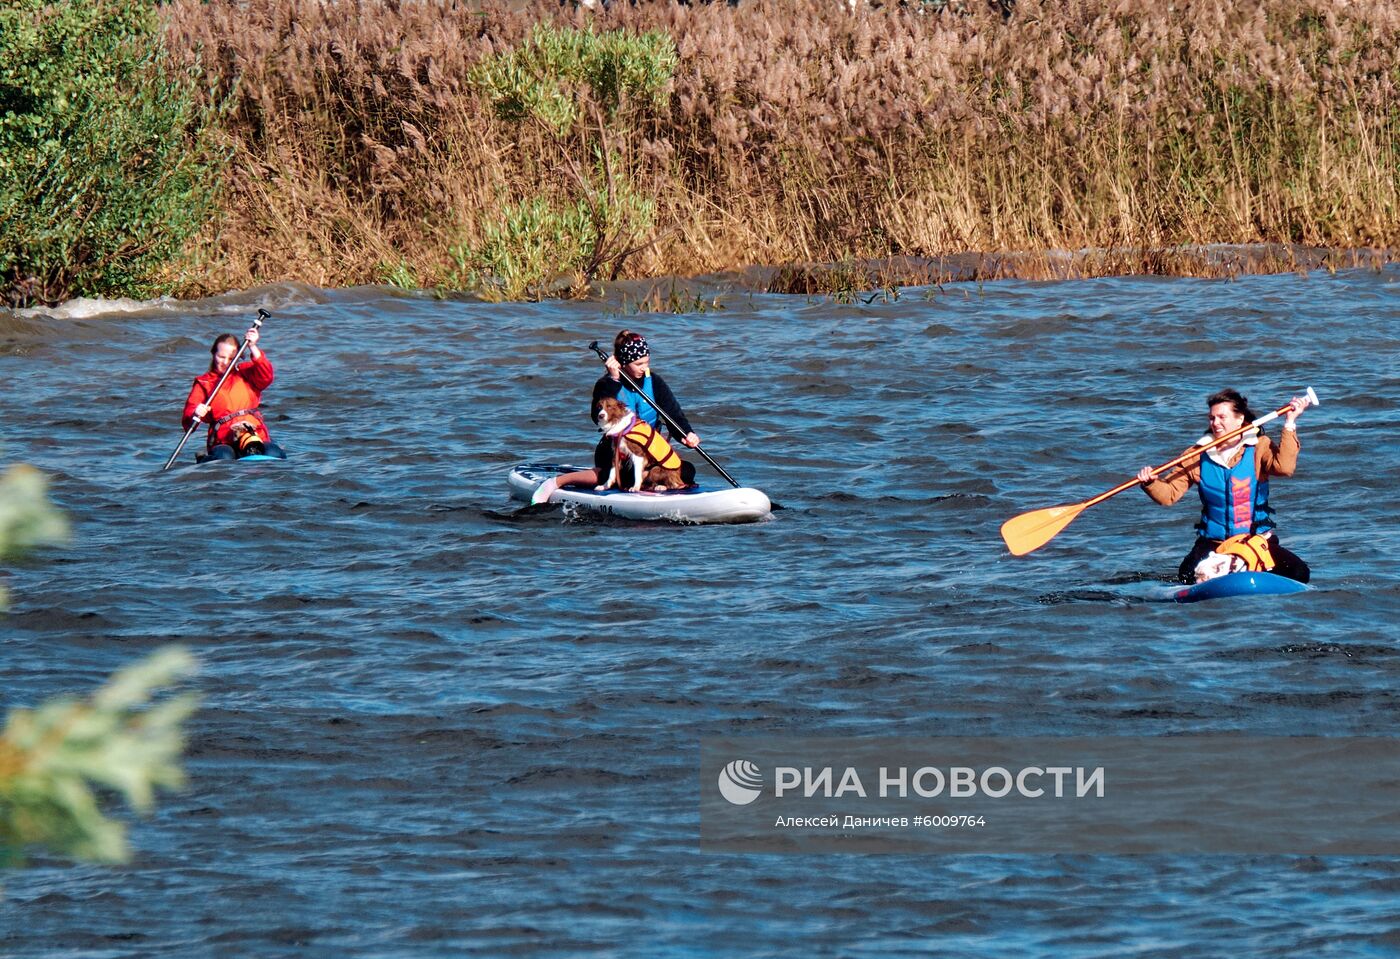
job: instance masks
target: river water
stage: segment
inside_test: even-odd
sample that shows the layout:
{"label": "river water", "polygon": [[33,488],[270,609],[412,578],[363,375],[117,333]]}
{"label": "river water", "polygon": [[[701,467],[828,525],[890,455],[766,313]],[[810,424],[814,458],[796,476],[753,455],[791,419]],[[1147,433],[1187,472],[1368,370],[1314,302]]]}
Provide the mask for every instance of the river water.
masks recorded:
{"label": "river water", "polygon": [[[133,827],[136,861],[118,870],[41,861],[4,879],[0,952],[11,957],[580,955],[1357,956],[1400,953],[1400,869],[1392,859],[1223,856],[802,856],[709,854],[698,845],[699,741],[709,735],[887,736],[1395,735],[1400,724],[1400,592],[1394,536],[1400,454],[1392,443],[1400,386],[1400,269],[1202,280],[1146,278],[952,285],[851,303],[749,292],[715,281],[706,312],[638,315],[620,301],[505,305],[442,301],[385,290],[278,287],[196,303],[90,304],[0,316],[0,396],[5,460],[42,467],[76,530],[71,546],[41,551],[8,572],[12,609],[0,622],[0,704],[9,707],[92,686],[116,668],[170,641],[189,645],[203,667],[188,759],[191,784]],[[1086,512],[1040,552],[1013,559],[998,538],[999,523],[1024,510],[1084,499],[1175,455],[1203,432],[1205,395],[1232,384],[1268,411],[1311,384],[1324,403],[1302,417],[1300,472],[1273,488],[1285,542],[1313,564],[1315,589],[1297,597],[1178,606],[1159,601],[1191,537],[1192,507],[1159,508],[1134,489]],[[587,458],[596,436],[585,413],[598,362],[585,348],[625,327],[640,329],[712,456],[785,507],[760,525],[693,527],[602,521],[552,508],[519,515],[505,488],[512,463]],[[263,403],[286,463],[159,470],[178,439],[180,405],[215,333],[242,330],[258,306],[272,311],[262,342],[279,372]]]}

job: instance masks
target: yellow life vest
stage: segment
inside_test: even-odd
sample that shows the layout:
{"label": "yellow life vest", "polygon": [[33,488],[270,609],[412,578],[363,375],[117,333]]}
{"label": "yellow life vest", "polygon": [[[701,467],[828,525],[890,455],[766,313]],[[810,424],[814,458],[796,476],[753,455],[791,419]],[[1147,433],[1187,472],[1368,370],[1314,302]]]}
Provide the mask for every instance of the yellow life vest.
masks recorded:
{"label": "yellow life vest", "polygon": [[1239,556],[1244,560],[1249,571],[1271,571],[1277,563],[1271,553],[1267,539],[1259,534],[1238,534],[1224,540],[1214,548],[1214,552],[1225,555]]}
{"label": "yellow life vest", "polygon": [[682,463],[681,459],[666,439],[655,428],[640,420],[624,434],[623,439],[630,441],[643,448],[648,462],[666,469],[679,469]]}

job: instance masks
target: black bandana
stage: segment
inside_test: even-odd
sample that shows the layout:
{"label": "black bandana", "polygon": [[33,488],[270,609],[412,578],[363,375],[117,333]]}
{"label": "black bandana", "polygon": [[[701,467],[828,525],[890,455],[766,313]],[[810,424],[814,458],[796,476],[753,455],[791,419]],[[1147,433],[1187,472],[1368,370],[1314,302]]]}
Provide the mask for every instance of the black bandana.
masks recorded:
{"label": "black bandana", "polygon": [[637,336],[636,338],[625,341],[616,351],[619,362],[626,364],[633,363],[649,355],[649,346],[643,337]]}

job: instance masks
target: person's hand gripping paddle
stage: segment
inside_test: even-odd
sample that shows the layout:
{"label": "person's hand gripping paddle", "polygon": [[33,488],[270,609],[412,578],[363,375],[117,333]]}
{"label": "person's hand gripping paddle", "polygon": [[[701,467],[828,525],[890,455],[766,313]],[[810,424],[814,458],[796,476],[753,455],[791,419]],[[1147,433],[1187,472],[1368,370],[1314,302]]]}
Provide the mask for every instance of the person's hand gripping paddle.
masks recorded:
{"label": "person's hand gripping paddle", "polygon": [[[1136,477],[1083,502],[1041,509],[1019,515],[1005,522],[1001,528],[1001,535],[1011,553],[1018,556],[1027,554],[1045,545],[1085,510],[1139,484]],[[1196,446],[1174,459],[1150,470],[1153,479],[1210,449],[1253,431],[1293,409],[1291,402],[1276,410],[1217,438]],[[1307,406],[1319,406],[1320,402],[1314,390],[1310,387],[1306,391]]]}

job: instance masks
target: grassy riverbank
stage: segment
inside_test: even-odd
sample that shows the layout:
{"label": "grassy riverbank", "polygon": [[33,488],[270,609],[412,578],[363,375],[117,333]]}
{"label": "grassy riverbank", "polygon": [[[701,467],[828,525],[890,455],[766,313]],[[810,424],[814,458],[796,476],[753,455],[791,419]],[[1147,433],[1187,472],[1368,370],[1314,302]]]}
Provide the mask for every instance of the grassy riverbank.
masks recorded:
{"label": "grassy riverbank", "polygon": [[[205,85],[227,99],[222,121],[232,154],[217,218],[194,241],[195,267],[170,277],[189,294],[291,279],[332,286],[370,282],[466,287],[509,212],[535,200],[566,205],[607,156],[607,188],[620,183],[655,207],[633,211],[637,236],[621,235],[597,278],[695,274],[741,267],[980,252],[1034,254],[999,261],[1001,272],[1054,273],[1068,261],[1034,251],[1112,251],[1074,259],[1079,273],[1219,273],[1219,259],[1191,254],[1184,245],[1270,243],[1346,249],[1400,246],[1400,13],[1393,6],[1320,0],[1263,0],[1259,2],[1021,2],[1007,21],[992,7],[934,13],[894,5],[851,13],[836,0],[618,5],[597,14],[541,2],[523,9],[449,10],[437,3],[368,4],[289,0],[175,0],[163,9],[173,59],[202,66]],[[542,20],[566,30],[665,34],[675,41],[669,80],[656,99],[624,99],[620,111],[589,111],[607,97],[576,77],[562,87],[581,104],[581,123],[566,131],[505,118],[480,81],[480,64],[520,48]],[[1264,254],[1242,262],[1246,269],[1288,269],[1296,260]]]}

